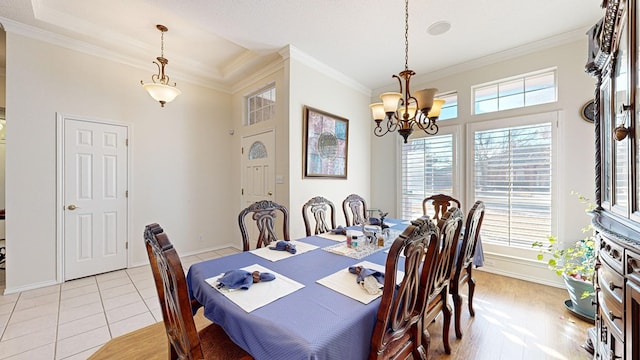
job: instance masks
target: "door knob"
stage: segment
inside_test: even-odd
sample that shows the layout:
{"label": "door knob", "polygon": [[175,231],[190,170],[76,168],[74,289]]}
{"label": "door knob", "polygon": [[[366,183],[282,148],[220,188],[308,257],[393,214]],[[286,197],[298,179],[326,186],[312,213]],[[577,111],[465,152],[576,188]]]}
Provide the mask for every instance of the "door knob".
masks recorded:
{"label": "door knob", "polygon": [[273,194],[270,190],[267,194],[270,196],[273,195]]}
{"label": "door knob", "polygon": [[72,211],[78,208],[76,205],[72,204],[70,205],[68,205],[67,208],[68,210],[72,210]]}

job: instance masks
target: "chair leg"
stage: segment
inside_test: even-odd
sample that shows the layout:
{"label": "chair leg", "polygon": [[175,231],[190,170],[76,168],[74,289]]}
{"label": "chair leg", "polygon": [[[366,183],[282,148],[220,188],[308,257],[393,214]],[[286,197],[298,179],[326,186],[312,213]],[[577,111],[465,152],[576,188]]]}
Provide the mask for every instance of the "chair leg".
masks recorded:
{"label": "chair leg", "polygon": [[456,338],[460,339],[462,338],[461,323],[461,315],[462,299],[456,286],[452,287],[452,296],[454,305],[455,317],[454,322],[455,320],[454,326],[455,328]]}
{"label": "chair leg", "polygon": [[[475,312],[473,308],[473,297],[475,290],[475,286],[476,284],[474,278],[472,277],[471,268],[469,268],[468,271],[468,283],[467,281],[469,291],[468,302],[468,306],[469,312],[471,316],[475,316]],[[472,266],[471,264],[470,267]]]}
{"label": "chair leg", "polygon": [[423,346],[427,355],[427,359],[429,358],[430,344],[430,340],[431,340],[429,331],[427,330],[426,325],[427,324],[423,324],[423,329],[422,340]]}
{"label": "chair leg", "polygon": [[451,321],[452,313],[451,307],[448,302],[448,291],[446,288],[443,292],[444,300],[443,298],[444,305],[442,309],[443,315],[443,342],[446,355],[447,354],[451,354],[451,349],[449,341],[449,330]]}

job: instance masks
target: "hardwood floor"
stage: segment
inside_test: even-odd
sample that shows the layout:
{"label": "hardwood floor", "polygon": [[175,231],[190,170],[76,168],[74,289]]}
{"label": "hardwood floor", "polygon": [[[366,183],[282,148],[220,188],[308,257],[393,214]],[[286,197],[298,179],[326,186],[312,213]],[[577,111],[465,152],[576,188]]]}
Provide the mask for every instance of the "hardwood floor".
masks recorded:
{"label": "hardwood floor", "polygon": [[474,270],[474,276],[477,285],[474,300],[475,317],[469,317],[466,295],[468,291],[465,285],[461,291],[463,295],[462,328],[463,336],[461,340],[456,339],[452,321],[449,337],[452,348],[451,355],[444,354],[442,342],[442,316],[429,326],[431,337],[431,345],[429,353],[431,359],[466,360],[530,359],[535,360],[549,359],[558,360],[583,360],[591,359],[591,355],[581,347],[587,337],[587,329],[594,325],[573,316],[564,306],[564,301],[569,298],[566,290],[537,284],[480,271]]}

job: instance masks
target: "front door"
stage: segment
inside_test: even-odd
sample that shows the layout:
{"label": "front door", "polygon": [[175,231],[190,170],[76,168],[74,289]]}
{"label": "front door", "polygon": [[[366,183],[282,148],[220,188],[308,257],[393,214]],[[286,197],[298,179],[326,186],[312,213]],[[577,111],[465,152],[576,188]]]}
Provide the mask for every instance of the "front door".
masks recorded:
{"label": "front door", "polygon": [[126,126],[97,122],[64,118],[64,167],[63,194],[64,208],[63,212],[64,280],[72,279],[124,268],[127,266],[127,179],[128,175],[127,152],[127,136],[128,130]]}
{"label": "front door", "polygon": [[[242,204],[243,208],[247,207],[253,203],[262,200],[273,200],[275,196],[275,132],[272,130],[266,132],[242,138],[242,159],[241,163],[242,169]],[[257,238],[257,227],[252,225],[252,221],[247,221],[248,232],[251,239]],[[255,245],[252,241],[250,246],[254,247]]]}

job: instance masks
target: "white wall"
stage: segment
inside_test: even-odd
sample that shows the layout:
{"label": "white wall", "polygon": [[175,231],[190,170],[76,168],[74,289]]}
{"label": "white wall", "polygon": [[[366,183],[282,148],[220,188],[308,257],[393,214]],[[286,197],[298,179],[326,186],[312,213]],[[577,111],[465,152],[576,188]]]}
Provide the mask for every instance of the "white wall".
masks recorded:
{"label": "white wall", "polygon": [[[412,90],[435,86],[441,92],[458,91],[458,119],[439,122],[441,126],[460,126],[463,132],[465,123],[492,120],[536,113],[559,111],[561,115],[557,148],[558,166],[552,170],[558,175],[558,199],[552,204],[557,212],[558,225],[557,234],[559,240],[569,243],[584,237],[580,230],[589,223],[590,217],[584,213],[584,207],[570,191],[577,191],[593,199],[594,189],[594,126],[580,118],[580,109],[585,102],[593,97],[595,81],[583,70],[586,59],[587,39],[544,50],[431,81],[424,80],[428,76],[412,79]],[[476,116],[471,115],[472,102],[470,88],[474,85],[551,67],[558,67],[558,102],[532,107]],[[399,177],[400,167],[400,136],[394,133],[381,138],[373,137],[372,144],[373,163],[372,170],[372,199],[384,207],[397,209],[400,199],[400,192],[384,192],[377,189],[399,189],[401,184]],[[536,257],[532,250],[517,251],[501,249],[486,243],[485,254],[488,260],[485,269],[527,279],[551,283],[559,283],[557,278],[548,271],[537,271],[545,267],[530,261]],[[458,196],[463,201],[463,208],[469,209],[474,201],[472,192],[463,188]],[[398,91],[390,88],[374,92],[371,102],[375,101],[383,90]],[[391,164],[396,164],[394,171],[388,171]],[[466,174],[462,172],[460,181],[464,180]],[[509,256],[496,255],[501,252]],[[465,143],[460,150],[465,151]]]}
{"label": "white wall", "polygon": [[46,43],[15,33],[7,29],[6,101],[7,119],[12,124],[7,134],[6,178],[7,210],[11,217],[7,225],[7,254],[6,291],[11,292],[46,285],[56,281],[56,148],[55,121],[57,112],[67,114],[126,122],[132,125],[130,148],[132,154],[130,199],[132,212],[129,235],[132,266],[147,263],[142,237],[144,225],[157,221],[164,227],[181,255],[227,246],[237,230],[233,225],[236,217],[227,208],[236,199],[228,190],[234,180],[224,169],[230,168],[233,160],[219,150],[230,147],[231,139],[227,131],[231,126],[230,95],[176,80],[183,94],[164,108],[152,100],[140,86],[139,81],[147,78],[156,70],[151,64],[146,71]]}
{"label": "white wall", "polygon": [[[341,204],[345,197],[352,193],[357,193],[366,199],[369,206],[377,206],[376,202],[371,200],[370,180],[371,162],[370,152],[371,140],[368,118],[369,114],[368,106],[370,98],[368,91],[364,91],[355,84],[350,84],[338,76],[334,75],[320,64],[313,62],[294,51],[290,61],[290,89],[289,154],[290,164],[289,168],[291,227],[292,238],[305,237],[305,232],[301,212],[302,205],[314,196],[323,196],[336,204],[336,219],[338,224],[345,224]],[[303,110],[305,105],[345,118],[349,120],[347,179],[324,179],[303,178]]]}

